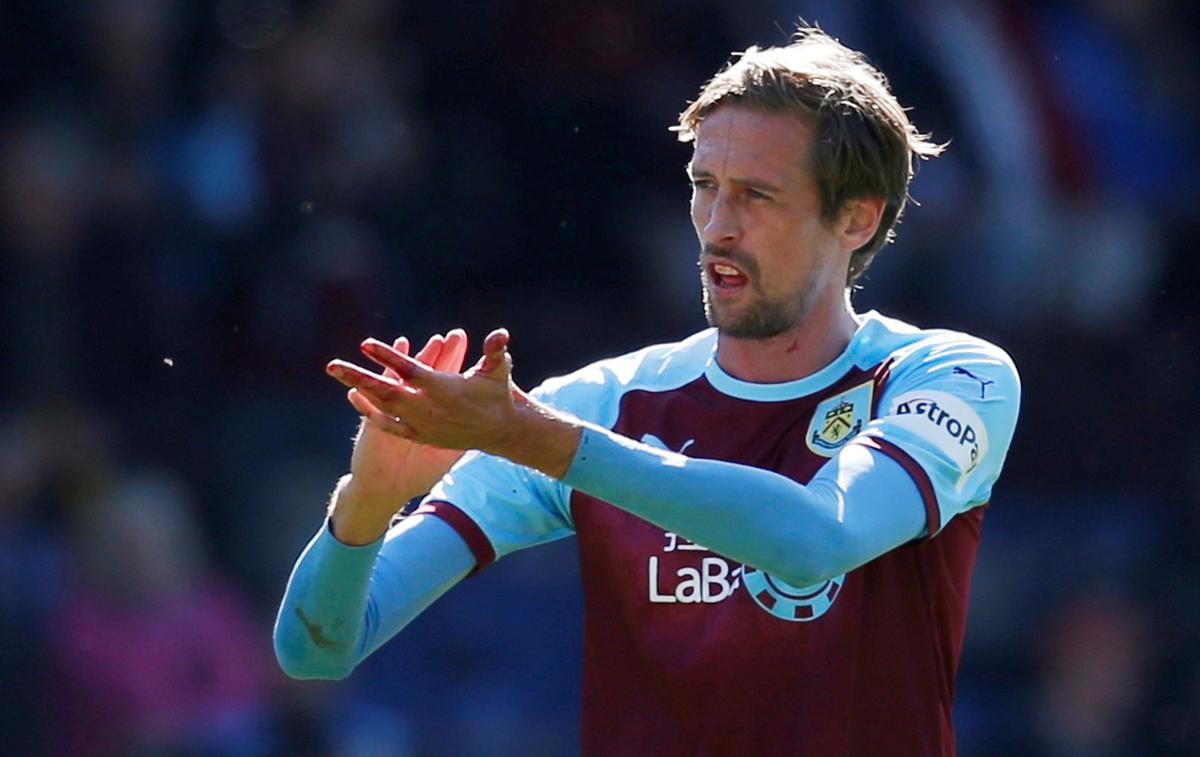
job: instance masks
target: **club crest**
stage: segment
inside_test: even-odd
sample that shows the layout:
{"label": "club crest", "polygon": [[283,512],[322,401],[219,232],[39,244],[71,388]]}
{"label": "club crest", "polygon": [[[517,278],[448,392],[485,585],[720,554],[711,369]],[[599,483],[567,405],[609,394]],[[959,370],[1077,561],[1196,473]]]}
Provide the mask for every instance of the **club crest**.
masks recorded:
{"label": "club crest", "polygon": [[860,432],[868,420],[873,393],[873,382],[869,381],[823,400],[815,410],[806,435],[806,443],[811,451],[824,457],[832,457],[852,438]]}

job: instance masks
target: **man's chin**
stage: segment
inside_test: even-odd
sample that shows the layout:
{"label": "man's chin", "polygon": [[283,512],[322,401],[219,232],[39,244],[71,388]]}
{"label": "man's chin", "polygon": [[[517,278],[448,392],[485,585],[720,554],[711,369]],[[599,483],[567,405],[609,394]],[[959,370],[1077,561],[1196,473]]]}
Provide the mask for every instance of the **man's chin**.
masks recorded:
{"label": "man's chin", "polygon": [[787,332],[790,327],[776,323],[769,323],[753,318],[717,318],[709,321],[710,325],[716,327],[718,333],[726,337],[740,340],[763,341],[775,338]]}
{"label": "man's chin", "polygon": [[705,311],[706,319],[709,325],[716,328],[721,335],[734,339],[764,341],[780,336],[797,325],[778,313],[763,312],[757,309],[741,310],[717,306],[711,302],[706,303]]}
{"label": "man's chin", "polygon": [[733,327],[727,327],[717,326],[717,330],[719,334],[727,338],[745,341],[767,341],[781,336],[786,330],[765,330],[742,324],[735,324]]}

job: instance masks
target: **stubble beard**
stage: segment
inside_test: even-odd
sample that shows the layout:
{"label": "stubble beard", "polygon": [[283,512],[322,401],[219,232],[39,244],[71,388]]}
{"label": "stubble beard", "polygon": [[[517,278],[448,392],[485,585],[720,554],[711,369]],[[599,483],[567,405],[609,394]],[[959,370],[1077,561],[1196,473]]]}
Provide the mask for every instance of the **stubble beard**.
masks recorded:
{"label": "stubble beard", "polygon": [[702,297],[705,316],[709,325],[717,328],[720,333],[732,338],[750,340],[767,340],[781,335],[803,323],[811,305],[812,295],[811,286],[798,297],[788,300],[772,300],[764,294],[756,281],[749,282],[756,296],[753,302],[739,310],[723,313],[713,301],[710,290],[711,284],[702,272]]}

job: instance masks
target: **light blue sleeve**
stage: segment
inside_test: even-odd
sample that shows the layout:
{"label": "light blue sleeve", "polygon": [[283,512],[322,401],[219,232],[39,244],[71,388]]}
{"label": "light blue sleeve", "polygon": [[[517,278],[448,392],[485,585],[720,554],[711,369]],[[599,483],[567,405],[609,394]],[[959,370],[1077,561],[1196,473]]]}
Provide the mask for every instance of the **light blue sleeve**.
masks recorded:
{"label": "light blue sleeve", "polygon": [[778,577],[796,586],[808,586],[853,569],[898,546],[919,537],[926,520],[921,495],[907,470],[888,456],[860,445],[848,445],[823,467],[806,486],[774,472],[729,462],[695,458],[652,447],[589,424],[584,430],[581,443],[564,482],[725,556]]}
{"label": "light blue sleeve", "polygon": [[327,520],[302,552],[293,570],[278,613],[273,636],[276,657],[282,669],[294,678],[343,679],[359,663],[470,572],[476,561],[462,538],[445,522],[427,515],[414,515],[399,521],[386,535],[370,545],[355,547],[343,544],[333,536]]}
{"label": "light blue sleeve", "polygon": [[[574,525],[570,507],[572,486],[495,456],[474,452],[465,455],[424,500],[420,510],[437,514],[453,524],[475,554],[478,568],[483,568],[493,560],[520,549],[574,534]],[[639,387],[652,387],[659,391],[683,385],[701,375],[712,350],[716,334],[703,331],[685,341],[668,345],[654,345],[633,353],[596,362],[567,375],[549,379],[530,393],[535,399],[584,422],[607,428],[616,423],[623,394]]]}
{"label": "light blue sleeve", "polygon": [[[476,558],[477,570],[512,552],[565,537],[575,533],[570,510],[570,491],[563,483],[540,472],[479,451],[468,451],[433,488],[422,502],[418,512],[431,512],[449,522],[467,542]],[[552,394],[540,385],[531,394],[541,401],[548,401]]]}
{"label": "light blue sleeve", "polygon": [[[574,533],[570,511],[570,488],[534,470],[479,452],[467,452],[425,498],[415,514],[403,519],[375,544],[351,548],[334,538],[327,523],[313,538],[296,563],[277,616],[274,638],[276,655],[285,673],[300,678],[341,678],[454,584],[499,556]],[[561,410],[592,419],[616,412],[620,387],[627,385],[638,362],[628,360],[603,367],[589,366],[570,376],[550,380],[532,392],[534,397]]]}
{"label": "light blue sleeve", "polygon": [[928,532],[934,535],[957,514],[990,501],[992,488],[1000,473],[1015,430],[1020,400],[1020,380],[1011,358],[1000,349],[979,339],[946,331],[915,344],[892,366],[880,400],[877,416],[855,441],[888,453],[909,469],[930,505]]}

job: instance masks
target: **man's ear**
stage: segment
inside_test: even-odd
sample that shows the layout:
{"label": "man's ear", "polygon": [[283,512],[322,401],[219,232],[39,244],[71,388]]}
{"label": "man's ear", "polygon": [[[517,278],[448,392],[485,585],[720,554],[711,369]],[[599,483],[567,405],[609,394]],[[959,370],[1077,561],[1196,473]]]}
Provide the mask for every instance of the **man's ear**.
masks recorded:
{"label": "man's ear", "polygon": [[881,197],[867,197],[847,200],[839,216],[838,230],[845,247],[854,250],[866,245],[875,234],[880,224],[885,206],[885,200]]}

